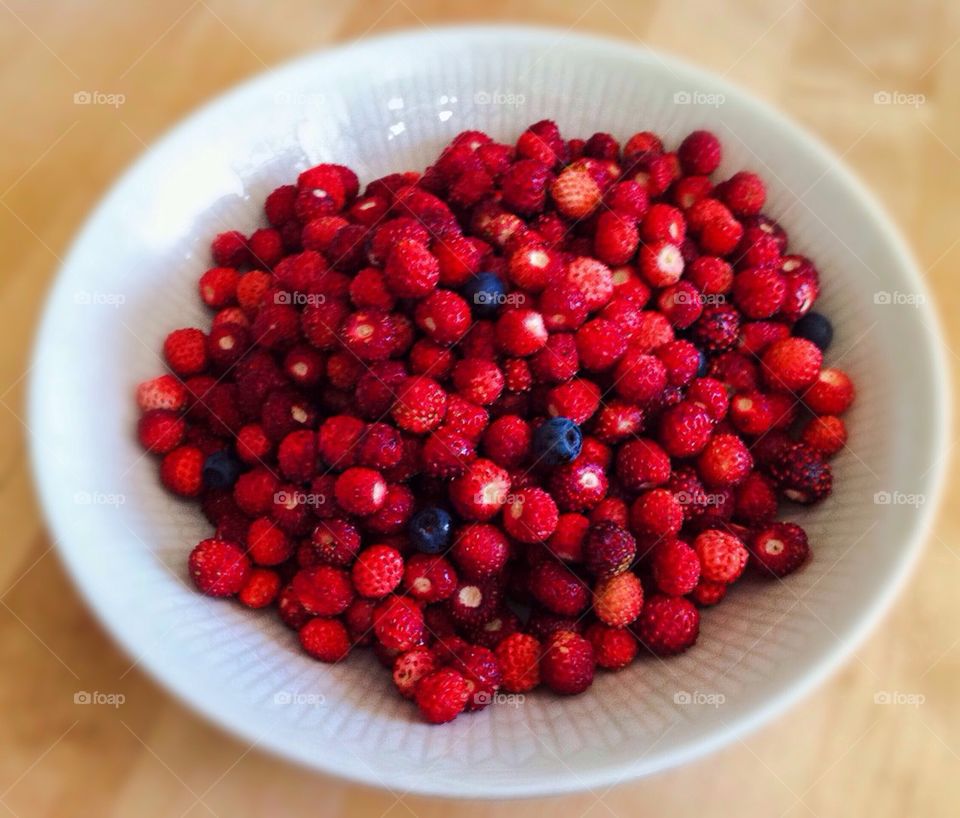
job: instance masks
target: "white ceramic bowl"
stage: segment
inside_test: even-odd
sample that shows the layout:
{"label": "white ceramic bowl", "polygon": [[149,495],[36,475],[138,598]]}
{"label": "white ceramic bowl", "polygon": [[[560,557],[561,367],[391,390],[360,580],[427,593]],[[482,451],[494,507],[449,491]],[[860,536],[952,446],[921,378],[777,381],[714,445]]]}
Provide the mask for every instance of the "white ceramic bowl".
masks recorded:
{"label": "white ceramic bowl", "polygon": [[[600,787],[676,764],[721,745],[779,712],[836,666],[873,624],[908,571],[927,529],[942,471],[946,421],[945,370],[923,284],[897,233],[857,181],[820,145],[775,112],[714,77],[653,52],[564,32],[515,28],[461,28],[388,36],[306,57],[245,84],[195,113],[147,152],[114,187],[83,228],[52,291],[37,345],[29,407],[39,494],[64,561],[103,624],[152,675],[203,714],[249,741],[315,768],[394,790],[500,798]],[[715,129],[726,145],[722,174],[751,167],[769,180],[769,212],[788,228],[793,250],[812,256],[823,274],[822,308],[836,323],[836,339],[827,357],[853,374],[860,396],[849,417],[850,447],[836,462],[835,494],[813,511],[791,513],[808,528],[816,555],[811,565],[782,583],[741,582],[722,606],[706,612],[697,648],[671,661],[643,660],[620,674],[602,674],[587,695],[564,700],[539,692],[521,705],[500,704],[441,728],[423,725],[368,655],[331,668],[306,658],[277,618],[199,596],[189,586],[184,565],[188,550],[209,531],[198,511],[161,491],[152,459],[141,454],[134,438],[133,386],[163,368],[157,353],[169,329],[207,320],[196,295],[196,279],[208,263],[208,241],[225,226],[254,229],[265,193],[317,161],[347,162],[366,180],[393,170],[421,168],[461,129],[478,128],[511,142],[528,122],[553,117],[568,136],[607,130],[623,138],[640,129],[656,129],[674,143],[695,126]],[[922,506],[904,504],[907,494],[922,498]]]}

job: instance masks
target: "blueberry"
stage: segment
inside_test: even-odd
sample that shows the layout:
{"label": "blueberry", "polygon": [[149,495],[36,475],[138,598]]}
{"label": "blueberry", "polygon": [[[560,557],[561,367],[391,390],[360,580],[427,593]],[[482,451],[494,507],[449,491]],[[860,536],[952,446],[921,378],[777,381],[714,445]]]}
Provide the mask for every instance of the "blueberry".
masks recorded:
{"label": "blueberry", "polygon": [[202,469],[203,484],[209,489],[231,489],[239,476],[241,464],[233,454],[225,449],[211,453],[206,459]]}
{"label": "blueberry", "polygon": [[814,312],[810,312],[798,320],[794,326],[793,332],[795,336],[808,339],[824,352],[830,346],[833,336],[833,330],[831,322],[824,315]]}
{"label": "blueberry", "polygon": [[544,422],[535,432],[533,442],[535,460],[548,465],[558,465],[571,462],[580,454],[582,443],[582,434],[578,425],[568,418],[562,417],[555,417]]}
{"label": "blueberry", "polygon": [[696,377],[701,378],[706,376],[709,369],[709,361],[704,351],[698,348],[698,365]]}
{"label": "blueberry", "polygon": [[414,515],[409,525],[409,534],[414,547],[423,553],[436,554],[445,550],[450,543],[453,526],[452,516],[444,509],[437,507],[426,507]]}
{"label": "blueberry", "polygon": [[497,314],[504,302],[506,294],[506,288],[501,278],[493,272],[480,272],[463,287],[463,295],[470,305],[475,316],[479,318],[491,318]]}

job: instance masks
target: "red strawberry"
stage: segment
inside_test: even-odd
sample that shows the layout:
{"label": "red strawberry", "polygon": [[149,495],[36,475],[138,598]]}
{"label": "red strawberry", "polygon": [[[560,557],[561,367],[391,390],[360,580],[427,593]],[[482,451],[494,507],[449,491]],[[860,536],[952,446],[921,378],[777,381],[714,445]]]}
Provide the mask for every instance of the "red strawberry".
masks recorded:
{"label": "red strawberry", "polygon": [[635,632],[642,643],[655,655],[668,656],[682,652],[694,644],[699,633],[699,613],[694,605],[684,597],[664,595],[654,595],[645,602],[642,612],[635,626]]}
{"label": "red strawberry", "polygon": [[541,677],[546,685],[557,694],[570,695],[581,693],[589,687],[593,680],[595,668],[595,659],[591,642],[574,632],[561,630],[554,633],[546,641],[540,665]]}
{"label": "red strawberry", "polygon": [[249,576],[251,568],[249,560],[237,545],[217,539],[206,539],[199,543],[192,551],[189,558],[189,572],[192,580],[200,592],[210,596],[221,597],[235,595],[242,590]]}

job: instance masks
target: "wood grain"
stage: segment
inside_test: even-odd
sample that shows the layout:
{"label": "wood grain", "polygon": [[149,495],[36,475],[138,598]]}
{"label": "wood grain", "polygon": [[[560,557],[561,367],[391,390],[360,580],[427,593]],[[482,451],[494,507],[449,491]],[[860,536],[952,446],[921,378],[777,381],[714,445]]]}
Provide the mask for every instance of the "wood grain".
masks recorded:
{"label": "wood grain", "polygon": [[[31,339],[44,296],[72,234],[114,177],[160,133],[208,97],[268,66],[310,49],[392,29],[476,20],[539,23],[608,35],[664,49],[725,75],[781,108],[825,140],[873,189],[911,241],[943,319],[956,384],[960,332],[960,289],[953,284],[960,253],[954,198],[960,187],[960,121],[956,78],[960,73],[960,5],[943,0],[843,4],[821,0],[768,0],[562,3],[533,0],[347,2],[184,0],[150,3],[0,0],[0,99],[4,116],[0,157],[0,236],[6,259],[0,278],[0,423],[0,512],[5,534],[0,574],[0,721],[5,727],[0,762],[0,804],[10,815],[41,818],[66,816],[349,815],[430,818],[449,813],[450,803],[353,786],[293,767],[228,738],[171,699],[113,646],[83,606],[58,562],[35,503],[28,471],[23,402]],[[880,628],[835,677],[786,716],[709,758],[643,781],[600,792],[530,803],[467,803],[454,807],[461,816],[518,815],[535,807],[541,815],[599,818],[637,814],[684,816],[955,816],[960,798],[960,712],[954,697],[960,678],[960,640],[953,606],[960,577],[960,512],[943,509],[916,574]],[[127,700],[119,709],[75,706],[76,690],[120,691]],[[120,108],[73,105],[73,94],[85,90],[124,94]],[[877,706],[873,694],[881,690],[923,694],[921,707]],[[924,104],[877,106],[873,94],[883,90],[925,95]],[[956,450],[950,447],[951,483],[956,488]]]}

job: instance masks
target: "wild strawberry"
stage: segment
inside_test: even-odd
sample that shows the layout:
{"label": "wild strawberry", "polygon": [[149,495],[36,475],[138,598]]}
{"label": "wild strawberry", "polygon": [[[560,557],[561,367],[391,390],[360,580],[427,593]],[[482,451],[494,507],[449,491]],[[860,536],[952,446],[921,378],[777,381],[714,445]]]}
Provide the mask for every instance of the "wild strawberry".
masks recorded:
{"label": "wild strawberry", "polygon": [[786,279],[775,268],[767,266],[756,266],[746,268],[735,276],[733,287],[733,300],[747,318],[754,319],[768,318],[778,312],[784,302],[787,289]]}
{"label": "wild strawberry", "polygon": [[766,191],[764,183],[756,174],[746,171],[742,171],[737,173],[718,187],[719,197],[734,214],[741,216],[753,215],[759,213],[765,203]]}
{"label": "wild strawberry", "polygon": [[651,403],[659,397],[667,385],[667,369],[661,361],[652,355],[630,350],[621,358],[614,372],[614,389],[619,396],[628,401],[643,405]]}
{"label": "wild strawberry", "polygon": [[448,479],[461,476],[478,457],[473,444],[461,435],[449,428],[441,427],[426,437],[419,452],[419,462],[424,473],[429,476]]}
{"label": "wild strawberry", "polygon": [[567,567],[555,561],[544,561],[532,567],[528,577],[528,590],[535,600],[552,612],[564,616],[576,617],[585,610],[589,602],[589,592],[584,582]]}
{"label": "wild strawberry", "polygon": [[306,622],[299,630],[299,637],[301,645],[308,654],[321,661],[329,663],[335,663],[346,657],[350,649],[350,639],[346,629],[339,620],[317,617]]}
{"label": "wild strawberry", "polygon": [[846,427],[842,419],[831,415],[824,415],[811,418],[801,433],[801,442],[821,453],[826,457],[830,457],[837,453],[845,446],[847,437]]}
{"label": "wild strawberry", "polygon": [[469,580],[481,580],[493,577],[500,573],[505,566],[509,555],[509,543],[498,527],[487,524],[469,524],[460,528],[456,534],[450,555],[462,575]]}
{"label": "wild strawberry", "polygon": [[578,289],[584,297],[588,311],[596,311],[605,306],[613,296],[613,276],[609,267],[598,260],[584,256],[579,256],[572,259],[567,266],[564,280]]}
{"label": "wild strawberry", "polygon": [[233,596],[242,590],[250,574],[251,568],[249,560],[240,548],[235,544],[217,539],[207,539],[200,542],[191,552],[189,558],[189,575],[200,592],[209,596],[220,597]]}
{"label": "wild strawberry", "polygon": [[293,544],[287,535],[271,520],[265,517],[255,518],[250,524],[246,536],[247,553],[254,562],[263,566],[272,566],[281,564],[291,557],[293,553]]}
{"label": "wild strawberry", "polygon": [[422,642],[424,635],[424,625],[423,612],[416,602],[406,597],[391,595],[385,598],[374,608],[372,620],[375,638],[386,648],[401,651],[409,650]]}
{"label": "wild strawberry", "polygon": [[337,477],[334,490],[337,503],[348,513],[360,516],[367,516],[373,514],[383,507],[387,497],[387,484],[380,472],[364,467],[351,467]]}
{"label": "wild strawberry", "polygon": [[336,415],[325,419],[316,436],[317,454],[328,466],[337,470],[342,470],[355,464],[358,448],[366,429],[366,424],[360,419],[347,415]]}
{"label": "wild strawberry", "polygon": [[386,596],[398,586],[403,578],[404,568],[403,558],[397,550],[387,545],[372,545],[359,553],[351,571],[351,578],[357,593],[368,598],[378,598]]}
{"label": "wild strawberry", "polygon": [[819,286],[816,273],[812,271],[806,271],[800,273],[785,275],[786,293],[780,309],[780,314],[786,321],[798,321],[810,311],[819,294]]}
{"label": "wild strawberry", "polygon": [[504,205],[519,214],[529,216],[542,211],[546,198],[547,188],[552,177],[548,165],[534,159],[522,159],[510,165],[504,173],[501,180],[502,201]]}
{"label": "wild strawberry", "polygon": [[541,680],[554,692],[564,695],[574,695],[582,692],[588,688],[593,680],[595,668],[595,659],[591,642],[574,632],[561,630],[556,632],[546,639],[540,665]]}
{"label": "wild strawberry", "polygon": [[174,412],[162,409],[155,409],[144,413],[138,421],[137,432],[139,441],[145,450],[158,454],[165,454],[176,448],[183,441],[186,424],[183,418]]}
{"label": "wild strawberry", "polygon": [[579,362],[588,370],[596,372],[609,369],[622,357],[627,347],[627,340],[616,324],[603,318],[597,318],[581,326],[575,334]]}
{"label": "wild strawberry", "polygon": [[675,457],[689,457],[700,453],[708,443],[713,430],[713,420],[708,410],[702,403],[688,400],[681,402],[665,411],[661,417],[659,441],[668,454]]}
{"label": "wild strawberry", "polygon": [[562,261],[554,251],[539,246],[533,245],[524,247],[514,252],[510,257],[508,269],[510,281],[518,287],[529,292],[540,292],[554,279],[562,273]]}
{"label": "wild strawberry", "polygon": [[354,598],[354,591],[348,574],[343,570],[325,565],[320,565],[302,569],[294,575],[291,585],[292,590],[298,602],[308,613],[319,616],[335,616],[344,612]]}
{"label": "wild strawberry", "polygon": [[249,254],[246,239],[239,231],[226,231],[217,235],[211,243],[211,250],[215,263],[221,267],[239,267],[249,262]]}
{"label": "wild strawberry", "polygon": [[138,406],[143,413],[152,410],[162,410],[178,411],[184,407],[187,401],[187,392],[182,382],[173,375],[165,374],[139,384],[136,391],[136,398]]}
{"label": "wild strawberry", "polygon": [[550,194],[558,211],[568,219],[579,220],[589,216],[599,204],[602,196],[600,187],[590,174],[581,168],[566,168],[555,178],[550,187]]}
{"label": "wild strawberry", "polygon": [[666,366],[667,379],[669,384],[675,386],[685,386],[695,378],[700,368],[702,358],[700,352],[691,342],[684,340],[675,340],[662,345],[655,350],[654,355]]}
{"label": "wild strawberry", "polygon": [[803,394],[803,401],[807,407],[817,415],[841,415],[852,405],[855,394],[853,383],[846,373],[836,368],[824,368],[813,383]]}
{"label": "wild strawberry", "polygon": [[603,580],[627,570],[635,558],[637,551],[635,539],[627,530],[613,523],[601,523],[590,526],[583,543],[583,554],[586,569],[596,578]]}
{"label": "wild strawberry", "polygon": [[679,329],[686,329],[696,322],[701,316],[703,311],[704,297],[696,287],[688,281],[680,281],[661,290],[657,298],[657,307],[673,326]]}
{"label": "wild strawberry", "polygon": [[522,543],[544,542],[555,530],[558,522],[558,510],[553,498],[544,490],[537,488],[528,488],[520,491],[506,503],[503,515],[503,526],[509,536]]}
{"label": "wild strawberry", "polygon": [[353,524],[341,519],[332,518],[325,520],[321,520],[314,529],[311,536],[311,550],[319,562],[343,568],[350,566],[359,550],[361,542],[359,531]]}
{"label": "wild strawberry", "polygon": [[687,279],[699,290],[706,295],[720,296],[730,292],[732,288],[734,279],[734,273],[730,264],[724,260],[715,256],[703,255],[693,261],[687,269]]}
{"label": "wild strawberry", "polygon": [[641,248],[639,256],[641,273],[647,282],[653,287],[657,288],[669,286],[679,281],[684,269],[684,260],[678,245],[668,241],[662,240],[646,244]]}
{"label": "wild strawberry", "polygon": [[529,359],[531,372],[538,382],[542,384],[556,384],[568,381],[579,372],[579,359],[575,337],[572,333],[558,332],[550,335],[544,348]]}
{"label": "wild strawberry", "polygon": [[494,617],[499,609],[502,595],[499,584],[493,580],[470,581],[463,580],[458,585],[454,592],[445,602],[445,606],[454,622],[465,627],[473,627],[483,625]]}
{"label": "wild strawberry", "polygon": [[251,516],[266,514],[274,504],[276,495],[280,486],[278,478],[268,469],[264,467],[257,467],[241,474],[234,485],[233,492],[234,499],[240,510]]}
{"label": "wild strawberry", "polygon": [[644,187],[633,181],[624,181],[613,185],[606,194],[605,203],[612,211],[639,221],[643,218],[649,207],[649,198]]}
{"label": "wild strawberry", "polygon": [[683,210],[688,210],[698,202],[711,196],[715,190],[711,181],[707,176],[692,175],[684,177],[678,180],[671,189],[671,197],[675,204]]}
{"label": "wild strawberry", "polygon": [[674,329],[665,316],[654,310],[648,310],[640,313],[637,324],[630,338],[630,350],[639,354],[651,352],[660,346],[673,340],[675,336]]}
{"label": "wild strawberry", "polygon": [[684,519],[684,510],[672,492],[663,488],[658,488],[643,493],[635,500],[630,509],[630,528],[639,538],[654,539],[673,536],[680,532]]}
{"label": "wild strawberry", "polygon": [[389,254],[384,271],[386,282],[393,294],[402,298],[419,298],[429,294],[438,284],[440,275],[439,264],[435,256],[421,243],[412,239],[403,239],[394,244]]}
{"label": "wild strawberry", "polygon": [[422,434],[439,426],[445,416],[447,404],[447,396],[444,390],[435,380],[423,376],[406,378],[397,386],[397,398],[392,410],[393,419],[402,430],[417,434]]}
{"label": "wild strawberry", "polygon": [[694,644],[699,633],[699,613],[694,605],[684,597],[664,595],[654,595],[646,601],[634,630],[641,642],[653,653],[660,656],[668,656],[683,652]]}
{"label": "wild strawberry", "polygon": [[711,352],[721,352],[734,346],[738,340],[740,329],[740,313],[732,306],[725,304],[710,304],[705,307],[701,316],[691,328],[691,340],[701,347]]}
{"label": "wild strawberry", "polygon": [[547,342],[548,334],[542,314],[532,309],[520,308],[513,308],[503,311],[496,325],[496,337],[498,345],[508,354],[515,357],[527,357],[542,349]]}
{"label": "wild strawberry", "polygon": [[700,229],[699,240],[700,248],[705,253],[718,256],[727,256],[734,252],[739,245],[744,234],[744,229],[742,224],[731,216],[708,219]]}
{"label": "wild strawberry", "polygon": [[734,486],[741,482],[752,469],[753,459],[749,450],[740,438],[735,435],[722,433],[712,437],[698,457],[697,466],[701,478],[706,486],[720,488]]}
{"label": "wild strawberry", "polygon": [[658,544],[652,552],[652,565],[653,577],[659,590],[666,594],[677,596],[687,595],[695,589],[700,578],[701,568],[700,561],[695,550],[688,544],[676,539],[669,539]]}
{"label": "wild strawberry", "polygon": [[594,252],[598,259],[608,265],[614,266],[628,262],[636,253],[639,243],[639,234],[634,218],[611,210],[601,213],[597,220],[596,231],[594,235]]}
{"label": "wild strawberry", "polygon": [[531,452],[532,440],[532,431],[529,424],[517,415],[504,415],[490,424],[483,436],[484,453],[499,466],[509,469],[516,468],[528,458]]}
{"label": "wild strawberry", "polygon": [[627,438],[635,436],[641,431],[644,421],[644,412],[634,404],[618,400],[614,400],[600,408],[593,422],[593,432],[596,437],[605,443],[612,444],[621,442]]}
{"label": "wild strawberry", "polygon": [[583,379],[573,379],[550,390],[547,394],[547,412],[552,417],[565,417],[580,425],[584,424],[597,410],[601,397],[599,388],[591,381]]}
{"label": "wild strawberry", "polygon": [[716,170],[720,163],[722,155],[721,143],[713,133],[703,130],[692,131],[683,141],[677,152],[680,163],[685,173],[703,175],[708,176]]}
{"label": "wild strawberry", "polygon": [[609,670],[618,670],[630,664],[636,656],[638,649],[637,641],[630,631],[625,628],[612,628],[600,623],[593,623],[584,634],[592,646],[597,666]]}
{"label": "wild strawberry", "polygon": [[198,374],[204,371],[208,363],[205,334],[200,330],[193,328],[177,329],[170,333],[164,341],[163,352],[166,361],[175,374],[183,378]]}
{"label": "wild strawberry", "polygon": [[457,432],[470,441],[475,443],[479,441],[489,421],[487,411],[455,394],[449,396],[447,410],[445,417],[445,427]]}
{"label": "wild strawberry", "polygon": [[732,583],[743,573],[748,557],[748,552],[742,541],[731,534],[714,529],[701,532],[694,541],[693,547],[700,561],[702,574],[705,579],[718,582]]}
{"label": "wild strawberry", "polygon": [[819,452],[801,443],[787,446],[780,450],[770,464],[770,472],[783,495],[791,501],[803,504],[810,504],[820,501],[832,491],[832,471]]}
{"label": "wild strawberry", "polygon": [[167,489],[173,493],[183,497],[192,497],[198,495],[202,488],[202,473],[205,457],[203,451],[195,446],[185,445],[173,449],[164,456],[160,466],[160,480]]}
{"label": "wild strawberry", "polygon": [[752,436],[762,435],[772,427],[774,420],[773,408],[766,396],[759,392],[751,391],[735,396],[730,403],[730,421],[739,432]]}
{"label": "wild strawberry", "polygon": [[394,663],[392,675],[394,683],[400,695],[407,699],[414,699],[417,686],[421,679],[438,669],[432,651],[428,648],[419,646],[398,655]]}
{"label": "wild strawberry", "polygon": [[502,672],[502,685],[508,691],[514,693],[525,693],[537,687],[540,682],[539,666],[541,651],[541,645],[535,637],[524,633],[514,633],[503,639],[495,648],[496,657]]}
{"label": "wild strawberry", "polygon": [[451,721],[465,709],[470,695],[470,688],[466,680],[461,674],[450,668],[445,667],[426,675],[420,681],[415,690],[415,699],[421,714],[429,723],[442,723]]}
{"label": "wild strawberry", "polygon": [[499,397],[504,386],[504,374],[494,361],[480,358],[465,358],[454,365],[452,373],[453,385],[459,395],[470,402],[480,405],[487,405],[492,403]]}
{"label": "wild strawberry", "polygon": [[549,489],[559,509],[563,511],[586,511],[591,509],[605,497],[608,489],[608,482],[604,467],[600,464],[586,461],[582,457],[572,463],[559,466],[554,469],[549,480]]}
{"label": "wild strawberry", "polygon": [[763,576],[782,577],[793,572],[807,560],[810,552],[806,532],[799,526],[792,523],[773,523],[756,534],[750,542],[751,562]]}
{"label": "wild strawberry", "polygon": [[751,527],[755,527],[767,524],[773,520],[776,514],[778,505],[775,485],[770,479],[761,473],[754,471],[736,487],[734,518]]}
{"label": "wild strawberry", "polygon": [[818,376],[822,362],[822,354],[818,347],[806,339],[791,337],[776,342],[767,349],[762,358],[763,375],[766,381],[772,388],[785,391],[800,391],[812,385]]}
{"label": "wild strawberry", "polygon": [[273,603],[280,591],[281,581],[277,572],[267,569],[258,568],[252,569],[242,588],[237,595],[240,602],[247,607],[253,609],[265,608]]}
{"label": "wild strawberry", "polygon": [[546,546],[554,556],[561,560],[571,562],[580,562],[583,557],[583,545],[586,533],[591,521],[583,515],[574,513],[566,513],[559,516],[557,527],[547,541]]}
{"label": "wild strawberry", "polygon": [[728,583],[710,581],[702,578],[690,595],[695,603],[699,606],[704,607],[708,607],[718,604],[726,595],[728,588]]}
{"label": "wild strawberry", "polygon": [[493,517],[506,502],[509,494],[511,483],[509,474],[490,460],[478,459],[469,465],[465,473],[450,484],[449,495],[454,508],[461,517],[468,520],[484,521]]}
{"label": "wild strawberry", "polygon": [[418,553],[410,556],[406,562],[402,581],[405,592],[415,599],[424,603],[434,603],[446,599],[455,591],[457,584],[457,575],[449,561],[442,556]]}
{"label": "wild strawberry", "polygon": [[626,443],[618,449],[616,457],[616,474],[623,487],[629,491],[636,492],[666,483],[670,476],[670,459],[666,452],[655,442],[647,439],[637,438]]}

